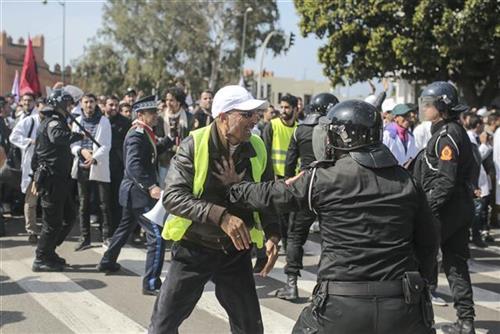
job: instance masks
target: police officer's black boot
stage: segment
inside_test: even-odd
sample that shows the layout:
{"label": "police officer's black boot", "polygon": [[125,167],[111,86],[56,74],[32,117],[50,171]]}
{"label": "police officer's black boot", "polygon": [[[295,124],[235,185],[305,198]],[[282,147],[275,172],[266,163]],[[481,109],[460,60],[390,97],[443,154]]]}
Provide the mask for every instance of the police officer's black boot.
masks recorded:
{"label": "police officer's black boot", "polygon": [[59,272],[64,271],[64,265],[63,263],[50,260],[35,259],[32,265],[32,271],[35,272]]}
{"label": "police officer's black boot", "polygon": [[475,334],[474,322],[472,320],[468,320],[458,319],[454,324],[450,325],[444,325],[442,328],[443,333],[450,334]]}
{"label": "police officer's black boot", "polygon": [[277,290],[276,295],[278,298],[292,301],[298,299],[297,275],[290,275],[290,273],[287,277],[287,281],[286,285],[282,288]]}

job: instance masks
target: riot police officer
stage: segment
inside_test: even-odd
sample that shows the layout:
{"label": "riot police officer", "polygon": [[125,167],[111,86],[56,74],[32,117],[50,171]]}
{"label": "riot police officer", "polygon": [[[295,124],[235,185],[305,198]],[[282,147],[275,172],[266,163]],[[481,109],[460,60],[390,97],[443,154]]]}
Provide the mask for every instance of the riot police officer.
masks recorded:
{"label": "riot police officer", "polygon": [[[312,163],[316,160],[314,155],[312,143],[313,129],[318,123],[319,118],[326,115],[327,110],[339,102],[337,98],[332,94],[328,93],[321,93],[314,96],[303,121],[298,126],[293,133],[286,156],[285,167],[285,178],[295,177],[298,158],[300,161],[300,170],[304,170]],[[286,286],[278,290],[276,294],[279,298],[287,300],[294,300],[298,299],[297,277],[300,276],[300,271],[303,267],[302,261],[303,257],[303,246],[307,240],[310,227],[316,219],[315,213],[306,208],[306,209],[290,215],[290,220],[288,230],[288,246],[286,254],[286,261],[285,272],[287,275],[287,282]]]}
{"label": "riot police officer", "polygon": [[315,167],[292,179],[263,183],[244,182],[233,186],[229,192],[231,201],[258,210],[268,210],[272,206],[281,211],[302,210],[307,207],[317,213],[320,223],[322,250],[318,274],[318,283],[315,289],[312,304],[305,308],[294,327],[293,333],[431,333],[433,317],[429,295],[425,288],[425,281],[431,274],[438,245],[437,234],[432,214],[423,192],[406,170],[399,166],[395,158],[381,142],[382,120],[375,107],[363,101],[349,100],[340,103],[328,109],[327,116],[320,119],[321,131],[315,132],[313,144],[323,148],[323,155],[328,161],[317,162]]}
{"label": "riot police officer", "polygon": [[[453,85],[447,82],[438,81],[430,84],[421,94],[419,101],[419,107],[425,118],[432,123],[431,131],[432,135],[421,158],[425,161],[419,165],[423,167],[417,174],[428,199],[432,210],[440,224],[440,238],[443,267],[451,288],[458,319],[456,323],[451,326],[444,327],[443,331],[449,333],[474,333],[474,315],[472,289],[467,261],[470,255],[468,246],[469,234],[469,228],[473,218],[473,179],[475,164],[471,143],[465,130],[458,122],[459,114],[468,108],[459,103],[457,91]],[[437,282],[437,269],[436,267],[431,283],[435,286]]]}
{"label": "riot police officer", "polygon": [[39,111],[43,118],[37,131],[37,136],[32,164],[35,186],[30,190],[41,195],[42,218],[42,228],[36,251],[36,257],[32,266],[32,271],[62,271],[66,263],[64,259],[58,256],[55,251],[56,247],[62,243],[71,230],[75,219],[75,207],[71,193],[70,171],[73,159],[70,149],[70,144],[83,138],[82,134],[72,133],[66,121],[66,116],[69,111],[74,100],[72,96],[63,89],[55,89],[48,98],[48,106]]}

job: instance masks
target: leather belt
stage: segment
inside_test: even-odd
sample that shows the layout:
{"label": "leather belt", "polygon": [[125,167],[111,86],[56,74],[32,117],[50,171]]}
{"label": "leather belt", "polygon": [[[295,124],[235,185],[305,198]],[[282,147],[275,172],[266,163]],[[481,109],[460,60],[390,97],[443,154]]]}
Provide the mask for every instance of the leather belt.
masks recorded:
{"label": "leather belt", "polygon": [[390,297],[403,296],[402,280],[396,280],[396,281],[358,282],[327,281],[327,292],[329,295],[352,296],[371,296]]}

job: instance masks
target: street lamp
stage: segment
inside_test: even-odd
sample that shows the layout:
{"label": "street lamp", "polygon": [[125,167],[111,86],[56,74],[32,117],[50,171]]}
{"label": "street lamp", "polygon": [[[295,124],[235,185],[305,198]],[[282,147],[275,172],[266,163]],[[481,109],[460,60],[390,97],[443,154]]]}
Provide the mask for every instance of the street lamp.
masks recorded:
{"label": "street lamp", "polygon": [[240,67],[241,77],[243,77],[243,68],[244,58],[245,46],[246,32],[247,18],[247,14],[253,11],[253,8],[249,7],[247,8],[246,9],[244,15],[243,26],[243,30],[241,46],[240,63]]}
{"label": "street lamp", "polygon": [[[65,8],[66,10],[66,4],[65,0],[61,0],[57,2],[62,8],[63,15],[62,16],[62,31],[63,35],[62,46],[62,61],[61,76],[61,80],[64,84],[65,78],[65,36],[66,32],[65,29],[66,13]],[[42,2],[45,6],[48,2],[48,0],[43,0]]]}

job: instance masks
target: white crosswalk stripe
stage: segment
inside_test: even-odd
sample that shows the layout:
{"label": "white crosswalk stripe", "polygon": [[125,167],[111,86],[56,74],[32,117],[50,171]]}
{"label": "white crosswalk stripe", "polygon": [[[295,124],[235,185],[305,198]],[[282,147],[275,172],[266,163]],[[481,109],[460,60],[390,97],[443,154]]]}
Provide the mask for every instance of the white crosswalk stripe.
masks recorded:
{"label": "white crosswalk stripe", "polygon": [[32,258],[14,261],[2,261],[1,271],[9,275],[19,285],[31,295],[34,299],[75,333],[114,333],[119,328],[121,333],[144,333],[146,329],[126,316],[105,303],[61,273],[32,273],[31,268]]}
{"label": "white crosswalk stripe", "polygon": [[[266,333],[278,334],[285,333],[290,333],[295,323],[295,320],[288,318],[273,310],[261,305],[262,318]],[[213,283],[209,282],[206,286],[201,298],[196,307],[205,311],[216,317],[226,321],[228,321],[228,317],[225,311],[220,305],[215,295],[215,287]],[[144,267],[143,262],[145,258],[145,251],[133,248],[124,247],[120,255],[120,263],[127,269],[139,275],[144,274]],[[164,270],[168,273],[169,263],[165,263]],[[103,255],[104,249],[100,248],[95,250]]]}
{"label": "white crosswalk stripe", "polygon": [[[117,333],[116,329],[120,327],[120,333],[145,333],[148,320],[139,321],[133,314],[122,313],[73,280],[69,273],[32,273],[31,268],[32,259],[26,258],[19,261],[10,260],[2,262],[0,269],[42,306],[74,333]],[[275,334],[290,333],[296,320],[297,309],[302,308],[307,304],[295,305],[295,312],[282,312],[291,303],[272,298],[272,302],[261,300],[261,310],[265,332]],[[208,332],[229,332],[228,315],[216,299],[214,283],[208,282],[196,309],[221,322],[217,328],[211,328]],[[123,268],[138,275],[144,274],[145,250],[128,246],[123,248],[118,261]],[[486,284],[480,287],[473,286],[475,303],[479,307],[500,314],[500,293],[488,290],[491,285]],[[500,267],[478,260],[469,261],[470,271],[478,274],[488,282],[500,280]],[[301,297],[310,297],[316,283],[316,274],[307,270],[302,270],[298,283]],[[281,255],[269,276],[273,281],[266,281],[272,286],[278,287],[286,282],[286,276],[283,271],[286,259]],[[452,323],[454,319],[452,304],[447,308],[437,308],[435,319],[437,332],[442,333],[441,329],[443,325]],[[304,247],[308,264],[318,261],[321,248],[319,243],[309,240]],[[438,292],[450,298],[450,293],[445,276],[440,275]],[[103,254],[105,249],[93,248],[88,252]],[[169,262],[165,262],[164,271],[168,275]],[[189,333],[182,329],[191,319],[187,319],[181,328],[181,333]],[[259,280],[258,285],[268,285],[265,280]],[[488,331],[478,328],[477,333],[484,334]],[[131,277],[137,281],[137,286],[140,286],[140,279],[135,276]],[[495,261],[496,257],[492,256],[490,262]],[[272,291],[261,297],[272,295]],[[227,328],[220,328],[225,323]],[[451,310],[444,313],[445,309]]]}

